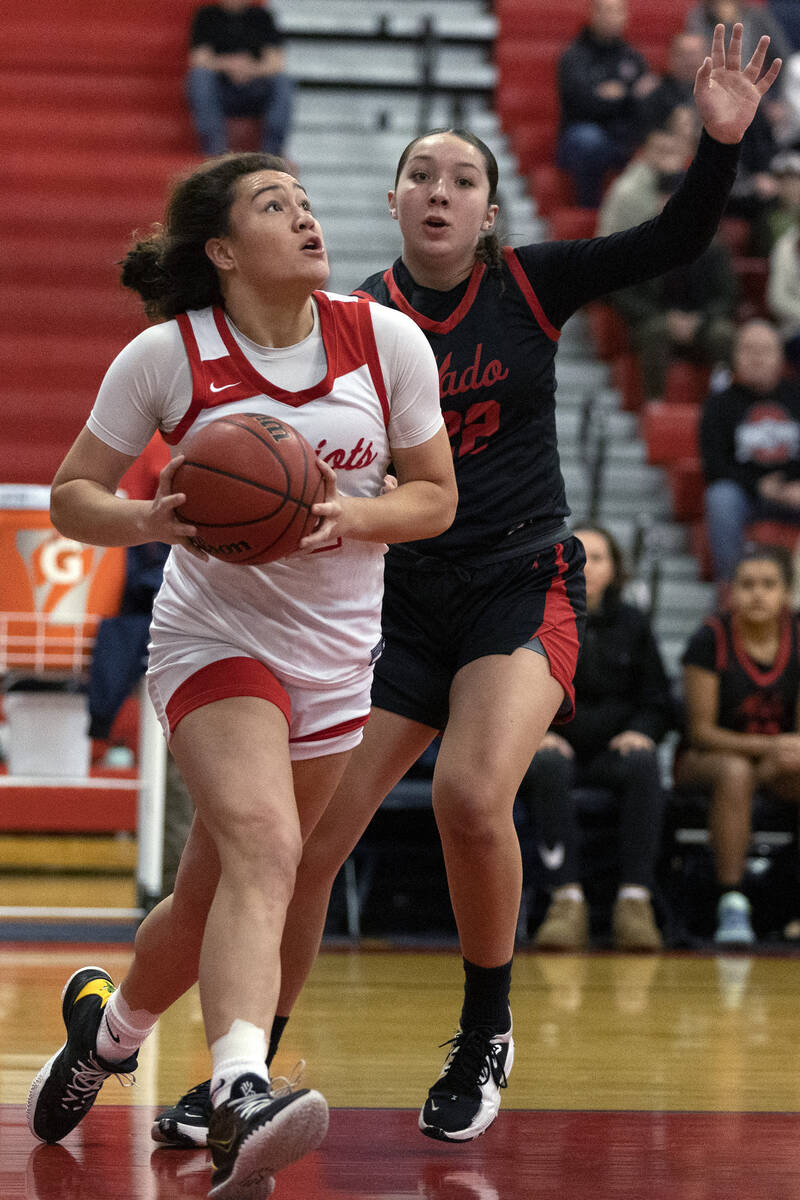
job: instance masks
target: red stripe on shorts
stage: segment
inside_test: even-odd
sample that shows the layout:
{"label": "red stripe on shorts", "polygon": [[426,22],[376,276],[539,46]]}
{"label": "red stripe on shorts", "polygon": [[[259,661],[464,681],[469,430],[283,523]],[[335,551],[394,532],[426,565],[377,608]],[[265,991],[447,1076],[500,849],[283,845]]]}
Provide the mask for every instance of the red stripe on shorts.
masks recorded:
{"label": "red stripe on shorts", "polygon": [[188,713],[198,708],[222,699],[245,695],[260,697],[274,704],[285,716],[288,724],[291,720],[291,702],[286,691],[267,667],[253,659],[240,656],[234,656],[211,663],[192,674],[176,689],[166,706],[166,713],[171,734]]}
{"label": "red stripe on shorts", "polygon": [[289,738],[291,744],[312,742],[320,740],[329,740],[364,726],[369,718],[369,712],[363,716],[349,719],[331,727],[302,736]]}
{"label": "red stripe on shorts", "polygon": [[551,676],[563,687],[569,706],[569,714],[559,713],[559,721],[570,719],[574,710],[574,677],[580,647],[575,616],[564,582],[567,566],[563,556],[563,545],[559,542],[555,547],[557,573],[549,587],[546,599],[542,624],[536,635],[545,649],[549,662]]}

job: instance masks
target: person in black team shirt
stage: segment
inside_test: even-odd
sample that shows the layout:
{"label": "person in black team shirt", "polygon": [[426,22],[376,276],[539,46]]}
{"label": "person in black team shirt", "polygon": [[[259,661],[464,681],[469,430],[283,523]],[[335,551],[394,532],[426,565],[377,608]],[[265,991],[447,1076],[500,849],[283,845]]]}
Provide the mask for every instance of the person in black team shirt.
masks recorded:
{"label": "person in black team shirt", "polygon": [[[272,1051],[319,949],[332,882],[382,800],[441,729],[443,733],[433,780],[433,800],[464,963],[465,990],[460,1022],[441,1075],[431,1089],[419,1118],[423,1133],[445,1141],[466,1141],[485,1131],[495,1118],[513,1061],[509,990],[522,878],[521,853],[513,819],[514,796],[552,719],[571,716],[573,677],[585,614],[582,547],[570,534],[555,432],[555,357],[561,325],[584,303],[698,256],[713,237],[736,172],[737,146],[780,66],[762,75],[766,39],[743,70],[740,58],[741,28],[735,26],[726,55],[724,27],[719,26],[696,82],[696,103],[706,131],[681,187],[654,220],[611,237],[501,249],[495,238],[497,165],[488,147],[464,130],[435,131],[414,140],[402,154],[388,205],[403,234],[403,257],[364,283],[358,292],[409,314],[426,333],[439,364],[441,400],[452,446],[460,497],[456,517],[446,535],[393,548],[387,553],[383,626],[386,649],[376,665],[372,715],[363,740],[328,809],[306,843],[282,944],[282,983],[271,1047]],[[201,1084],[153,1124],[156,1141],[204,1144],[207,1094]]]}
{"label": "person in black team shirt", "polygon": [[612,919],[613,939],[618,950],[658,951],[663,943],[653,912],[652,901],[665,798],[661,785],[657,746],[673,723],[673,707],[668,680],[647,614],[621,598],[625,575],[621,550],[612,534],[601,526],[582,522],[574,530],[584,548],[587,610],[585,635],[575,676],[576,718],[560,731],[548,730],[517,794],[537,833],[538,852],[553,899],[535,937],[537,947],[551,949],[583,949],[589,942],[589,911],[582,885],[579,820],[574,789],[578,785],[611,789],[618,806],[617,840],[620,872]]}
{"label": "person in black team shirt", "polygon": [[219,155],[228,149],[226,118],[232,116],[259,117],[262,121],[261,147],[266,153],[282,154],[289,132],[293,107],[293,80],[286,74],[283,40],[272,15],[263,5],[247,0],[221,0],[216,4],[204,5],[194,13],[190,34],[189,68],[186,80],[186,92],[198,139],[205,155]]}
{"label": "person in black team shirt", "polygon": [[741,889],[751,832],[752,794],[758,787],[786,801],[800,802],[800,659],[797,620],[790,610],[792,574],[787,551],[759,547],[744,555],[735,570],[730,595],[730,611],[709,617],[691,639],[683,656],[687,738],[676,754],[674,777],[678,786],[699,786],[710,791],[709,823],[719,895],[715,941],[722,944],[747,944],[754,941],[749,902]]}

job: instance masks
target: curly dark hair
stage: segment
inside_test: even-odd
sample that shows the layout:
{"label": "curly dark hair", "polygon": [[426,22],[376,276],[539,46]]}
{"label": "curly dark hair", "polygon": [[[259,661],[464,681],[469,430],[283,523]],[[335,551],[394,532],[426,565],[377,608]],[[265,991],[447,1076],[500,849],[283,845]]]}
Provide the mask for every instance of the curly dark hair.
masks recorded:
{"label": "curly dark hair", "polygon": [[153,319],[169,319],[184,311],[223,303],[217,270],[204,250],[209,238],[224,236],[229,232],[229,219],[239,177],[263,170],[290,172],[287,163],[279,156],[263,153],[226,154],[207,163],[176,183],[170,195],[163,223],[155,226],[149,237],[135,241],[121,263],[121,278],[123,285],[137,292],[142,298],[147,315]]}
{"label": "curly dark hair", "polygon": [[[489,204],[497,204],[497,192],[499,181],[499,170],[496,158],[490,148],[475,134],[465,128],[455,127],[436,127],[414,138],[404,149],[398,162],[394,186],[396,190],[401,173],[414,147],[423,139],[435,135],[450,134],[468,143],[478,150],[484,162],[489,185]],[[481,237],[476,252],[476,258],[485,263],[489,268],[498,269],[503,263],[502,244],[497,232],[492,230]]]}

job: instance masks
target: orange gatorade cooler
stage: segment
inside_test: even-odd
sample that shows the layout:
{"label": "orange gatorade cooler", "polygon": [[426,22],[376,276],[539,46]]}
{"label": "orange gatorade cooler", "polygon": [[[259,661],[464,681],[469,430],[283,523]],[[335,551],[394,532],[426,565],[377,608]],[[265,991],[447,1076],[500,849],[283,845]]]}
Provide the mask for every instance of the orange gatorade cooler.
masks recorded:
{"label": "orange gatorade cooler", "polygon": [[79,686],[89,667],[99,620],[118,612],[124,584],[126,558],[124,549],[88,546],[59,534],[49,520],[49,487],[37,485],[0,485],[0,668],[6,691],[4,706],[8,727],[8,765],[11,775],[52,775],[81,776],[88,773],[90,750],[85,692]]}
{"label": "orange gatorade cooler", "polygon": [[105,548],[85,545],[58,533],[49,520],[49,487],[38,485],[0,485],[0,671],[19,673],[57,671],[69,674],[81,673],[89,666],[98,619],[118,613],[125,578],[125,550],[119,547]]}

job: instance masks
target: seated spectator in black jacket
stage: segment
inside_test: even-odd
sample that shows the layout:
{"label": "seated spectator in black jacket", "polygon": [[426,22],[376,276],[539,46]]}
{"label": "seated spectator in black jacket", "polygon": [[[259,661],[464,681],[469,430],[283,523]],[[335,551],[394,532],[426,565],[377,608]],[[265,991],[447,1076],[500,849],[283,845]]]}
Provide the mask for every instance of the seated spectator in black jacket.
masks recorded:
{"label": "seated spectator in black jacket", "polygon": [[696,123],[696,111],[693,98],[693,93],[696,74],[707,53],[708,42],[702,34],[683,31],[674,35],[670,43],[666,70],[651,93],[643,99],[640,106],[642,129],[644,135],[653,129],[666,127],[676,109],[686,109],[691,116],[692,121]]}
{"label": "seated spectator in black jacket", "polygon": [[668,681],[647,616],[638,608],[620,599],[624,568],[620,548],[610,532],[586,522],[574,530],[586,550],[587,627],[575,677],[575,715],[573,721],[548,732],[533,760],[518,794],[536,828],[539,851],[552,893],[549,909],[535,937],[537,947],[578,950],[589,943],[589,913],[581,882],[579,827],[572,790],[577,785],[611,788],[619,800],[620,885],[613,913],[614,942],[620,949],[657,950],[663,945],[651,903],[654,869],[659,850],[664,802],[656,747],[672,724],[672,705]]}
{"label": "seated spectator in black jacket", "polygon": [[623,39],[623,33],[628,15],[627,0],[590,0],[589,22],[561,56],[558,68],[558,83],[561,108],[561,122],[556,163],[573,176],[578,205],[595,209],[600,204],[606,172],[624,167],[635,149],[640,132],[640,102],[657,85],[657,77],[652,74],[644,57]]}
{"label": "seated spectator in black jacket", "polygon": [[785,378],[785,359],[780,333],[771,323],[759,319],[746,322],[736,330],[733,351],[733,382],[723,391],[709,394],[703,407],[700,428],[700,447],[705,485],[705,516],[715,579],[723,585],[729,581],[742,552],[746,525],[755,520],[775,520],[800,529],[800,380]]}
{"label": "seated spectator in black jacket", "polygon": [[683,657],[686,724],[685,740],[675,757],[674,778],[677,786],[706,788],[710,794],[709,825],[719,897],[715,941],[721,944],[749,944],[754,940],[749,903],[742,887],[751,832],[751,815],[754,791],[761,788],[786,801],[800,802],[800,660],[797,620],[789,608],[793,574],[787,551],[760,547],[743,556],[735,571],[730,596],[730,612],[710,617],[691,639]]}
{"label": "seated spectator in black jacket", "polygon": [[[641,368],[643,391],[646,399],[663,398],[668,368],[673,358],[681,358],[710,368],[729,366],[734,335],[734,313],[738,289],[729,251],[721,239],[717,236],[696,261],[681,265],[662,275],[612,294],[609,301],[624,319]],[[679,174],[672,177],[663,176],[657,185],[662,206],[683,176]]]}
{"label": "seated spectator in black jacket", "polygon": [[234,116],[258,117],[262,120],[261,150],[281,156],[289,133],[293,104],[293,82],[286,73],[282,38],[273,17],[264,4],[246,0],[220,0],[217,4],[204,5],[195,12],[190,33],[189,69],[186,82],[188,102],[198,138],[204,155],[219,155],[229,150],[226,118]]}

